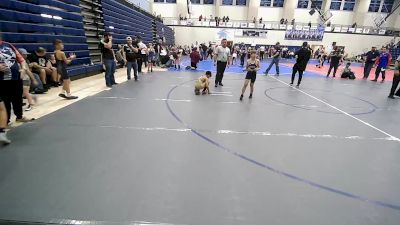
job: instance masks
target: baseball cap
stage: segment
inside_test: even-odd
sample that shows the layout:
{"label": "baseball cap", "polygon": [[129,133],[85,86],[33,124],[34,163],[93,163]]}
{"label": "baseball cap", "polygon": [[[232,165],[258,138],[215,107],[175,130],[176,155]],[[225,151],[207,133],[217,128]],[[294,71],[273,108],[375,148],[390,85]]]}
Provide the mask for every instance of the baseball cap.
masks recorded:
{"label": "baseball cap", "polygon": [[128,42],[128,40],[132,40],[132,38],[128,36],[126,39]]}
{"label": "baseball cap", "polygon": [[22,48],[20,48],[17,50],[21,53],[19,54],[28,55],[31,53],[28,53],[26,49]]}

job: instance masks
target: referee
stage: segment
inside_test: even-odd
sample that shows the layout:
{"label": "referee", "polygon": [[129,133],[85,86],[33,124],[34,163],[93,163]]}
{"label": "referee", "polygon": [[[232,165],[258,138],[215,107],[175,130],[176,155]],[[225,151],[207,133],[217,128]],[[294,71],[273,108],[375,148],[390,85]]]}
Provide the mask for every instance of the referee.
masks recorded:
{"label": "referee", "polygon": [[229,66],[229,63],[231,55],[230,50],[227,46],[227,41],[226,39],[222,39],[221,41],[221,45],[216,48],[215,51],[214,55],[215,55],[214,59],[216,62],[216,70],[215,87],[218,87],[218,85],[223,86],[222,81],[224,73],[226,67]]}

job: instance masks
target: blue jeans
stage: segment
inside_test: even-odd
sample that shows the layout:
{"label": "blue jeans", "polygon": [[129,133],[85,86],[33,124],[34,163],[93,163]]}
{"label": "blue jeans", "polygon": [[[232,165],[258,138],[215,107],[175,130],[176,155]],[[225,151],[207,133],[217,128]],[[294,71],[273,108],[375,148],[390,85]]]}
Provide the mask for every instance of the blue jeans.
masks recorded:
{"label": "blue jeans", "polygon": [[128,60],[126,67],[127,65],[127,79],[130,80],[131,78],[131,71],[133,67],[134,76],[135,80],[137,79],[138,67],[137,61],[136,60],[131,62],[129,61]]}
{"label": "blue jeans", "polygon": [[37,83],[37,85],[32,84],[34,83],[32,80],[31,85],[31,89],[34,90],[43,90],[43,84],[41,80],[40,79],[39,75],[35,73],[32,73]]}
{"label": "blue jeans", "polygon": [[273,65],[274,63],[276,67],[276,74],[280,75],[279,74],[279,58],[273,58],[272,61],[269,66],[265,72],[268,74]]}
{"label": "blue jeans", "polygon": [[207,53],[208,55],[207,51],[201,51],[203,61],[204,60],[208,59],[207,58]]}
{"label": "blue jeans", "polygon": [[112,59],[106,59],[105,58],[104,63],[106,69],[105,74],[105,78],[106,84],[107,86],[111,86],[116,83],[115,81],[114,72],[115,74],[116,65],[115,61]]}

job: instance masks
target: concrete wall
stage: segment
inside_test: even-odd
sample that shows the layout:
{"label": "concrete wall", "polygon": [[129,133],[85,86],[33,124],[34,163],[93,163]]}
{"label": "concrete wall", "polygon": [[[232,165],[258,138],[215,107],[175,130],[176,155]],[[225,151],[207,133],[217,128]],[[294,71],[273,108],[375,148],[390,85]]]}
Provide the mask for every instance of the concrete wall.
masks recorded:
{"label": "concrete wall", "polygon": [[[200,5],[192,4],[193,13],[192,17],[196,18],[201,15],[209,17],[211,15],[219,15],[220,17],[229,15],[230,18],[236,20],[246,20],[251,19],[255,16],[258,18],[262,17],[264,21],[275,21],[279,20],[283,17],[289,19],[294,18],[299,22],[307,23],[310,21],[314,23],[318,22],[318,18],[317,13],[312,16],[308,13],[310,9],[297,9],[297,0],[287,0],[283,8],[263,7],[254,7],[253,3],[259,5],[259,1],[253,0],[248,0],[248,5],[252,4],[251,10],[249,10],[249,6],[222,6],[219,1],[215,0],[215,5]],[[354,11],[332,11],[333,15],[331,22],[335,24],[351,25],[355,22],[360,25],[370,26],[374,26],[373,20],[380,15],[386,15],[379,13],[372,13],[368,12],[368,7],[371,0],[358,0]],[[165,3],[151,3],[153,11],[165,17],[178,17],[178,15],[187,16],[187,4],[186,0],[177,0],[177,4]],[[385,26],[390,27],[400,27],[400,9],[398,9],[389,19]],[[326,0],[325,7],[329,8],[330,1]]]}
{"label": "concrete wall", "polygon": [[[353,55],[361,53],[370,48],[372,45],[379,46],[389,43],[392,39],[392,37],[383,36],[361,35],[350,34],[330,33],[326,33],[322,42],[308,42],[312,45],[322,45],[327,46],[334,42],[341,46],[345,46],[348,53]],[[216,41],[216,35],[220,28],[184,27],[172,27],[175,31],[175,39],[177,44],[184,45],[189,45],[198,41],[199,43],[212,41]],[[266,38],[235,37],[233,41],[236,43],[240,42],[262,44],[274,44],[278,41],[285,45],[293,45],[300,46],[303,41],[284,40],[285,31],[268,31],[268,37]]]}

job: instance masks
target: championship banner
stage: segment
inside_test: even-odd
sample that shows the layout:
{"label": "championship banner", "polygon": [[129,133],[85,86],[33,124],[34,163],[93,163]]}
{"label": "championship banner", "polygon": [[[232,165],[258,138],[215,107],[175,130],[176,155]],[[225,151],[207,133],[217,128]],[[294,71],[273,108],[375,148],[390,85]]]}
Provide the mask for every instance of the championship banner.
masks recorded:
{"label": "championship banner", "polygon": [[322,41],[324,36],[324,31],[325,31],[324,27],[319,27],[318,29],[308,30],[296,30],[298,29],[287,30],[285,33],[285,40],[295,40],[314,41]]}
{"label": "championship banner", "polygon": [[218,42],[222,40],[222,39],[233,40],[234,40],[235,34],[235,30],[233,29],[218,29],[217,33],[216,34],[215,40]]}

